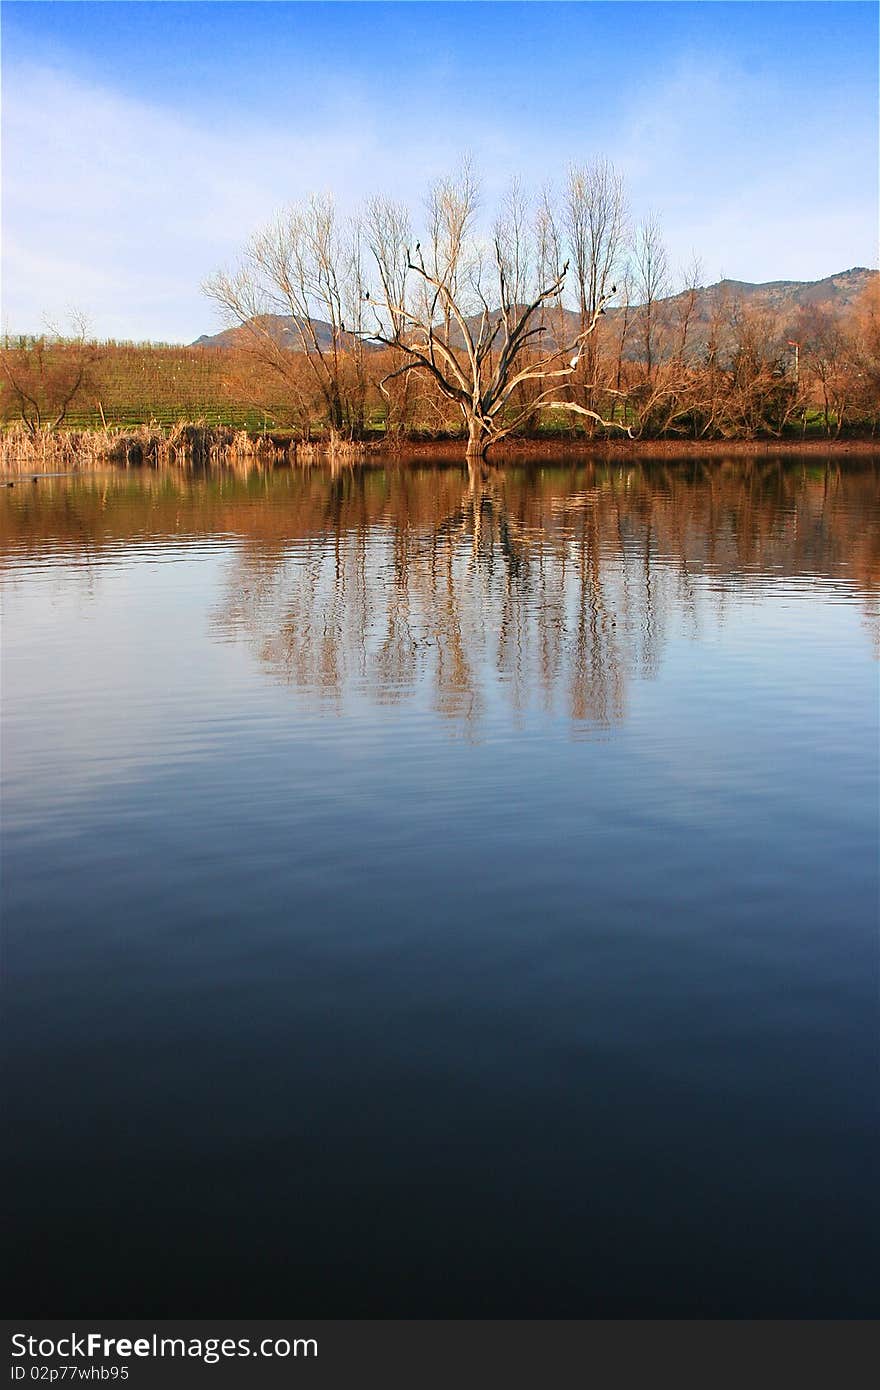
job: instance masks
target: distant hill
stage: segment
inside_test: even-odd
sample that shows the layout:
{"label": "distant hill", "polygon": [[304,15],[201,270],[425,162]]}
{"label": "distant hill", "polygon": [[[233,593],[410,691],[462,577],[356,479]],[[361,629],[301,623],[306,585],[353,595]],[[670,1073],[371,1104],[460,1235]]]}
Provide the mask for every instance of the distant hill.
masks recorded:
{"label": "distant hill", "polygon": [[713,301],[725,295],[732,299],[736,299],[783,313],[788,309],[826,304],[833,309],[845,309],[860,295],[872,279],[880,272],[862,267],[856,267],[813,282],[789,281],[777,281],[756,284],[726,279],[700,291],[700,296]]}
{"label": "distant hill", "polygon": [[[855,267],[817,281],[779,281],[755,283],[726,279],[698,290],[690,325],[691,342],[697,343],[704,338],[713,314],[725,302],[771,313],[777,318],[780,333],[793,332],[801,311],[822,305],[836,314],[845,311],[880,272],[862,267]],[[227,349],[248,344],[249,336],[245,328],[232,327],[213,335],[201,335],[192,346]],[[281,345],[297,350],[302,345],[293,318],[277,315],[268,320]],[[330,346],[333,334],[329,323],[314,319],[313,324],[322,351]],[[569,339],[576,333],[576,314],[566,310],[566,328]],[[673,312],[685,296],[678,294],[660,302]],[[611,320],[622,311],[609,307],[608,316]],[[548,347],[554,346],[550,332],[542,342]],[[479,317],[471,321],[472,330],[478,330]],[[344,344],[351,337],[342,334]]]}
{"label": "distant hill", "polygon": [[[691,327],[696,338],[703,337],[714,311],[726,302],[731,305],[738,303],[747,308],[772,314],[777,320],[780,333],[795,332],[802,311],[822,307],[834,314],[842,314],[855,302],[869,284],[880,272],[862,267],[856,267],[814,282],[778,281],[757,284],[728,279],[698,290]],[[665,301],[674,310],[684,297],[681,293]]]}
{"label": "distant hill", "polygon": [[[219,348],[231,348],[248,344],[251,337],[244,327],[234,326],[213,335],[201,335],[191,346]],[[266,324],[280,345],[296,350],[301,348],[301,339],[293,318],[280,315],[266,316]],[[322,351],[327,350],[332,344],[332,326],[327,322],[316,319],[311,322]],[[344,333],[341,338],[350,340],[350,335]]]}

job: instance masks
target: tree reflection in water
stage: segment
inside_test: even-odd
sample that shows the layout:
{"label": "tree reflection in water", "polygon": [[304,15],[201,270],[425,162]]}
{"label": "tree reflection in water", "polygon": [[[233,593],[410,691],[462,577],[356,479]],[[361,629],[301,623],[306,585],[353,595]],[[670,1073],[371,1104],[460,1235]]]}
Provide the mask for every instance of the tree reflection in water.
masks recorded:
{"label": "tree reflection in water", "polygon": [[218,631],[245,634],[277,677],[341,705],[347,692],[356,691],[383,702],[405,701],[428,689],[436,711],[476,726],[489,703],[503,697],[521,715],[536,707],[566,713],[578,728],[598,730],[624,717],[628,681],[656,673],[670,631],[696,638],[707,622],[721,623],[731,596],[751,587],[847,577],[866,586],[865,603],[876,593],[877,547],[859,526],[863,487],[876,488],[874,478],[792,476],[774,465],[742,468],[733,476],[717,466],[700,470],[623,468],[513,471],[393,471],[378,478],[363,471],[323,477],[324,505],[288,537],[242,545],[226,598],[215,613]]}
{"label": "tree reflection in water", "polygon": [[655,675],[671,636],[695,637],[723,620],[731,602],[798,587],[857,599],[875,644],[879,634],[880,542],[877,461],[836,463],[813,456],[808,463],[764,457],[640,464],[571,463],[467,472],[458,466],[401,465],[194,476],[143,471],[51,479],[0,491],[0,565],[15,568],[23,553],[60,555],[89,592],[100,590],[101,564],[159,546],[189,554],[207,547],[222,554],[223,591],[212,603],[212,633],[221,640],[247,640],[274,676],[339,709],[351,693],[384,703],[422,700],[474,732],[489,707],[503,701],[521,717],[541,709],[567,714],[576,729],[599,732],[624,716],[630,681]]}

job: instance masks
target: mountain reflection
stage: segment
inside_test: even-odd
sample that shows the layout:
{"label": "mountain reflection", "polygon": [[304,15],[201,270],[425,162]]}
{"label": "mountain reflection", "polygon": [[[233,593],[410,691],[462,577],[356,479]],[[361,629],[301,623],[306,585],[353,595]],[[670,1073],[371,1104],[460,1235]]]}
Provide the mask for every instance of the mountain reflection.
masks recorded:
{"label": "mountain reflection", "polygon": [[209,542],[223,546],[225,577],[210,620],[215,638],[248,642],[273,676],[338,707],[353,692],[377,702],[425,701],[452,720],[477,724],[491,703],[501,701],[522,715],[539,708],[566,715],[578,728],[598,730],[624,717],[631,682],[655,674],[671,639],[697,637],[724,621],[730,604],[753,592],[807,585],[857,598],[876,641],[880,566],[877,470],[742,459],[704,462],[517,468],[470,474],[456,467],[325,470],[189,479],[163,473],[48,480],[11,490],[0,505],[2,553],[53,547],[93,585],[101,554],[136,553],[144,544]]}

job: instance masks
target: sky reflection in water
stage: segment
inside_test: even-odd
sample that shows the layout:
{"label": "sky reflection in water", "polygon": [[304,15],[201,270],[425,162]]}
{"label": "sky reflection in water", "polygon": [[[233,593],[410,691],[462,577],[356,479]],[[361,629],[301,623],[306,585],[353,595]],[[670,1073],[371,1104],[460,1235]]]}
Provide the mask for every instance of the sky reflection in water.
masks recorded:
{"label": "sky reflection in water", "polygon": [[199,479],[135,473],[22,483],[0,495],[3,601],[4,915],[14,1071],[8,1163],[20,1197],[11,1221],[19,1313],[160,1312],[493,1315],[870,1312],[875,1265],[877,768],[878,494],[876,470],[760,460],[623,467],[512,468],[476,482],[459,468],[375,469]]}

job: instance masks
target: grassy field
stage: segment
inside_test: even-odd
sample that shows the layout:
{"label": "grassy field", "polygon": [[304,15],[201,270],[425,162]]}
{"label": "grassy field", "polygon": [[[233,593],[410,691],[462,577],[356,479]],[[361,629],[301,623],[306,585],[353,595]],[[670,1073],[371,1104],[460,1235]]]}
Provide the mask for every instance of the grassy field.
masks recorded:
{"label": "grassy field", "polygon": [[[253,436],[268,434],[320,439],[325,433],[320,395],[304,361],[298,382],[282,382],[246,352],[214,348],[102,343],[67,411],[62,426],[71,431],[133,431],[145,426],[168,432],[185,422],[246,432]],[[19,353],[19,369],[33,397],[45,395],[44,422],[53,417],[52,399],[59,375],[74,369],[64,361],[65,347],[50,347],[39,364],[37,352]],[[414,439],[453,438],[460,432],[456,407],[448,403],[442,409],[424,399],[409,416],[408,436]],[[585,428],[584,421],[566,410],[548,409],[526,433],[536,439],[614,438],[621,431]],[[836,431],[837,420],[832,410],[829,421],[815,403],[804,413],[800,405],[784,430],[784,438],[819,438]],[[367,383],[364,433],[367,440],[381,438],[387,430],[387,403],[374,380]],[[20,419],[22,404],[7,380],[3,381],[2,424],[12,426]],[[638,405],[635,400],[604,407],[622,424],[638,426]],[[689,438],[700,432],[681,416],[667,437]],[[644,435],[658,433],[648,423]]]}

